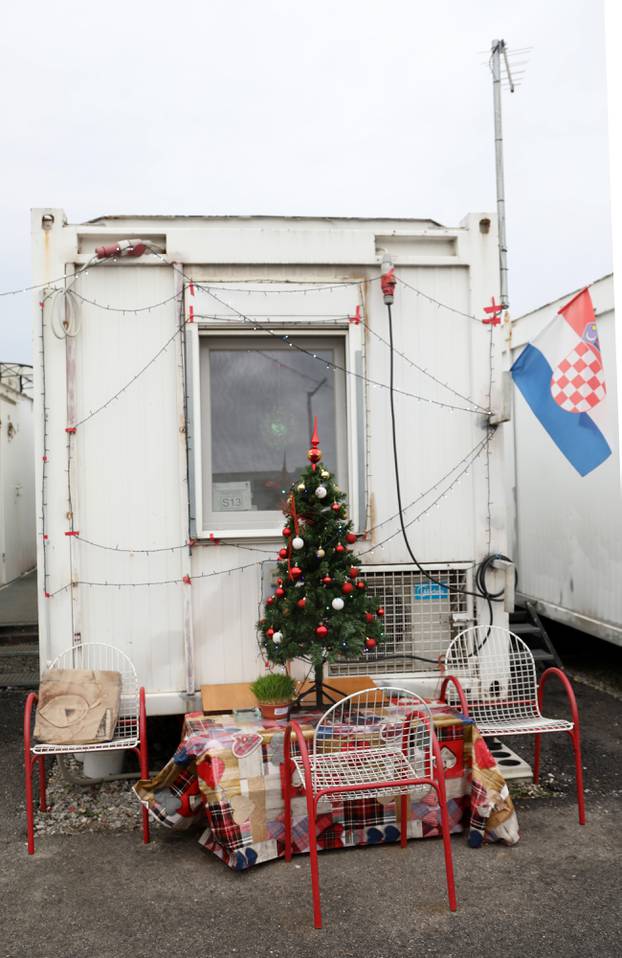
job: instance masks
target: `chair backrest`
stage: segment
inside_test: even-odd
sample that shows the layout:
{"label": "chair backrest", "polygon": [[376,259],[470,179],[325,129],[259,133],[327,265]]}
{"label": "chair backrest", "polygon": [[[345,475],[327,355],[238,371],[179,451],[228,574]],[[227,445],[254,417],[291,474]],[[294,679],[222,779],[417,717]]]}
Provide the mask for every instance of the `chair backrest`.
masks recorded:
{"label": "chair backrest", "polygon": [[[531,651],[522,639],[508,630],[497,626],[475,626],[461,632],[449,645],[445,658],[446,671],[456,677],[462,685],[471,712],[475,721],[519,720],[540,715],[537,700],[537,686],[535,664]],[[449,701],[453,701],[452,685],[447,688]]]}
{"label": "chair backrest", "polygon": [[115,671],[121,674],[121,688],[118,719],[115,738],[133,738],[138,736],[139,722],[139,686],[135,667],[127,655],[118,648],[102,643],[79,643],[65,650],[51,663],[49,669],[81,669],[97,671]]}
{"label": "chair backrest", "polygon": [[358,750],[385,752],[389,750],[402,752],[408,759],[419,777],[430,777],[432,769],[432,719],[430,709],[421,697],[410,691],[395,686],[362,690],[346,697],[327,710],[316,726],[313,742],[314,752],[322,754]]}

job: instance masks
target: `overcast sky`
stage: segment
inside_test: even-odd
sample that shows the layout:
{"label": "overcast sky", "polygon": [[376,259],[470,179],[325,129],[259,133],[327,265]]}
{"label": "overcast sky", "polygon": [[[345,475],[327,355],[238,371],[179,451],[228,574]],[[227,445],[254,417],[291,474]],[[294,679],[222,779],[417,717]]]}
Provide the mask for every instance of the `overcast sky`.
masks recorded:
{"label": "overcast sky", "polygon": [[[390,5],[373,0],[236,0],[172,3],[161,0],[95,3],[26,1],[5,10],[0,38],[2,205],[0,240],[0,290],[30,282],[30,207],[59,206],[74,223],[106,213],[267,214],[428,217],[453,226],[470,210],[495,210],[495,194],[491,83],[483,52],[494,37],[503,37],[511,48],[533,47],[522,86],[514,95],[504,94],[510,299],[515,316],[611,271],[603,21],[600,0],[525,0],[512,4],[498,0],[395,0]],[[29,294],[0,299],[0,360],[30,361],[31,298]]]}

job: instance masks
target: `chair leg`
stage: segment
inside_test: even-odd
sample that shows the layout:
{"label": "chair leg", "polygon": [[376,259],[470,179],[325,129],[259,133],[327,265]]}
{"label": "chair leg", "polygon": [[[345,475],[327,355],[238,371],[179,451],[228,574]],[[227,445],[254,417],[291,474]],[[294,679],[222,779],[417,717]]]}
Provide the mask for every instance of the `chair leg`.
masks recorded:
{"label": "chair leg", "polygon": [[46,795],[46,778],[45,757],[41,755],[37,757],[39,784],[39,800],[41,812],[47,812]]}
{"label": "chair leg", "polygon": [[[149,775],[148,748],[147,733],[146,704],[146,697],[144,687],[139,688],[139,752],[140,772],[142,779],[147,779]],[[149,813],[147,808],[143,804],[142,809],[143,835],[143,841],[146,845],[150,840]]]}
{"label": "chair leg", "polygon": [[283,767],[284,775],[283,793],[284,807],[285,852],[285,861],[290,862],[292,857],[292,827],[291,804],[291,772],[286,761]]}
{"label": "chair leg", "polygon": [[538,784],[539,780],[541,749],[541,734],[536,734],[534,737],[534,751],[533,774],[533,780],[534,784]]}
{"label": "chair leg", "polygon": [[410,802],[408,793],[401,795],[401,818],[400,841],[402,849],[407,847],[409,811]]}
{"label": "chair leg", "polygon": [[29,750],[25,752],[25,797],[27,825],[27,846],[29,855],[33,855],[35,850],[34,839],[34,820],[33,797],[32,774],[33,759]]}
{"label": "chair leg", "polygon": [[457,909],[453,864],[451,848],[449,820],[445,795],[437,788],[440,810],[446,874],[447,885],[450,910],[454,913]]}
{"label": "chair leg", "polygon": [[[139,751],[140,772],[141,778],[146,779],[149,777],[149,772],[147,748],[147,743],[145,739],[141,739]],[[142,805],[142,811],[143,840],[144,844],[150,843],[150,836],[149,813],[145,805]]]}
{"label": "chair leg", "polygon": [[576,782],[579,823],[584,826],[586,821],[585,808],[582,761],[580,739],[580,732],[576,724],[571,734],[575,757]]}
{"label": "chair leg", "polygon": [[322,928],[322,922],[320,896],[319,875],[317,844],[315,802],[312,793],[307,791],[308,830],[309,832],[309,845],[312,891],[313,899],[314,922],[314,926],[317,930]]}

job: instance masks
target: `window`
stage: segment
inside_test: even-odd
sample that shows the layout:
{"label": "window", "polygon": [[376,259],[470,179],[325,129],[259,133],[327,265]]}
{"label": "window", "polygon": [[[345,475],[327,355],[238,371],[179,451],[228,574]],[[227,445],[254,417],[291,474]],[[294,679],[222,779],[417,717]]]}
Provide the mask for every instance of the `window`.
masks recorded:
{"label": "window", "polygon": [[257,333],[242,331],[229,335],[203,330],[199,338],[200,471],[197,476],[198,534],[278,535],[282,524],[282,510],[290,484],[308,464],[307,455],[314,419],[317,415],[322,457],[342,488],[348,490],[350,453],[346,428],[347,378],[339,367],[345,367],[347,330],[323,334],[295,331],[286,341]]}

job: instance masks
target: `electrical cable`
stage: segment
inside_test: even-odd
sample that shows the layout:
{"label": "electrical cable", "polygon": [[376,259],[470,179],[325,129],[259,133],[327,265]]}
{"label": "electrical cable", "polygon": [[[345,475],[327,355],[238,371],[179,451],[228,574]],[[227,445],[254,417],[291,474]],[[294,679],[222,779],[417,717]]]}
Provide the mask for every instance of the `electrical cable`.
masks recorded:
{"label": "electrical cable", "polygon": [[479,581],[476,573],[477,591],[452,587],[433,576],[425,570],[417,558],[410,544],[404,520],[400,479],[394,395],[394,340],[391,304],[387,303],[389,330],[390,354],[390,376],[389,391],[393,456],[399,519],[404,542],[411,559],[421,574],[432,583],[440,586],[450,593],[468,595],[486,600],[490,616],[490,626],[492,626],[493,618],[492,596],[485,585],[485,574]]}

